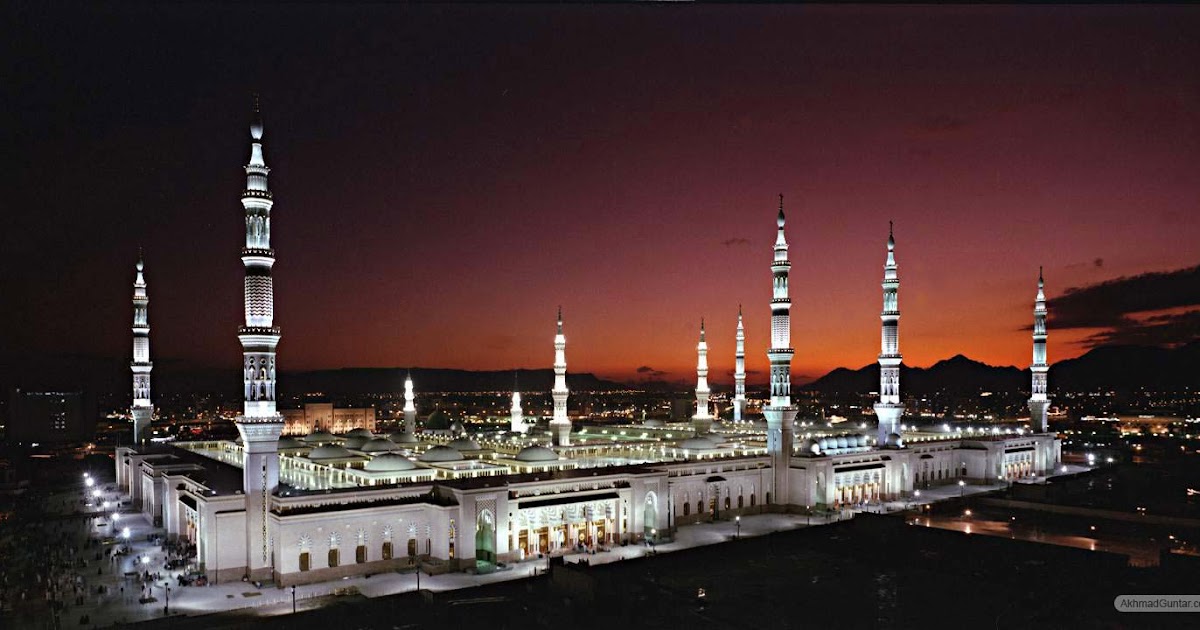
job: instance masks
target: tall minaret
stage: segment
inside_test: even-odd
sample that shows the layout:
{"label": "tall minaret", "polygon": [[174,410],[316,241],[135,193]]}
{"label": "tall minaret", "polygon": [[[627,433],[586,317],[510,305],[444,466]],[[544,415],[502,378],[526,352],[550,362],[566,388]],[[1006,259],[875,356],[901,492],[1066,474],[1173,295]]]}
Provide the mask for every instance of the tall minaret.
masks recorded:
{"label": "tall minaret", "polygon": [[1032,394],[1028,404],[1031,414],[1031,427],[1033,431],[1044,433],[1048,431],[1047,412],[1050,402],[1047,396],[1048,374],[1046,343],[1047,337],[1046,320],[1047,314],[1044,290],[1044,282],[1041,267],[1039,270],[1038,289],[1035,302],[1033,336],[1033,362],[1031,366],[1032,378]]}
{"label": "tall minaret", "polygon": [[696,413],[692,419],[693,425],[696,435],[702,436],[710,432],[713,420],[709,407],[709,401],[710,391],[707,379],[708,372],[707,351],[704,322],[701,318],[699,341],[697,347],[698,356],[696,397],[697,405]]}
{"label": "tall minaret", "polygon": [[510,430],[515,433],[525,433],[528,428],[524,422],[523,417],[523,412],[521,404],[521,397],[518,384],[516,378],[514,378],[514,390],[512,396],[512,402],[510,410]]}
{"label": "tall minaret", "polygon": [[243,348],[244,411],[235,421],[244,443],[243,488],[245,499],[246,548],[246,570],[251,580],[270,579],[272,554],[269,548],[268,517],[270,495],[278,486],[278,439],[284,426],[283,417],[276,411],[276,348],[280,338],[280,329],[273,325],[273,286],[271,273],[275,255],[270,245],[270,213],[273,202],[267,183],[268,170],[263,157],[263,126],[256,97],[250,133],[252,138],[250,161],[246,167],[247,183],[242,199],[246,217],[246,238],[241,257],[246,271],[244,285],[245,325],[240,327],[238,336]]}
{"label": "tall minaret", "polygon": [[150,360],[147,285],[143,274],[144,264],[140,252],[137,264],[133,298],[134,316],[132,328],[133,336],[133,359],[131,366],[133,377],[133,392],[131,412],[133,420],[133,444],[140,444],[145,438],[145,431],[151,424],[153,413],[153,406],[150,399],[150,374],[153,366]]}
{"label": "tall minaret", "polygon": [[414,387],[410,372],[406,377],[404,385],[404,397],[405,403],[403,408],[404,420],[404,431],[410,435],[415,435],[416,429],[416,409],[414,401]]}
{"label": "tall minaret", "polygon": [[735,367],[735,391],[733,417],[734,422],[741,422],[746,405],[745,388],[745,355],[744,344],[745,338],[741,305],[739,304],[738,320],[736,334]]}
{"label": "tall minaret", "polygon": [[555,348],[555,361],[554,365],[555,379],[552,392],[553,404],[553,414],[550,425],[554,446],[568,446],[570,442],[570,435],[571,424],[567,414],[567,400],[569,393],[566,382],[565,337],[563,333],[561,305],[558,312],[557,331],[554,342]]}
{"label": "tall minaret", "polygon": [[874,408],[878,420],[877,443],[880,447],[901,447],[900,422],[904,409],[900,396],[900,366],[902,359],[898,345],[898,322],[900,315],[898,307],[898,291],[899,283],[894,251],[895,245],[891,222],[889,222],[889,235],[887,243],[887,253],[882,284],[883,292],[881,351],[878,359],[881,370],[880,383],[880,397]]}
{"label": "tall minaret", "polygon": [[784,235],[785,218],[781,193],[777,224],[777,236],[774,246],[774,255],[771,267],[773,276],[773,296],[771,302],[771,347],[768,351],[770,366],[770,402],[763,410],[767,423],[767,449],[773,460],[774,480],[774,502],[784,504],[789,503],[789,472],[794,440],[793,429],[797,408],[792,405],[790,394],[790,365],[794,353],[790,341],[790,301],[788,287],[790,263],[788,259],[788,245]]}

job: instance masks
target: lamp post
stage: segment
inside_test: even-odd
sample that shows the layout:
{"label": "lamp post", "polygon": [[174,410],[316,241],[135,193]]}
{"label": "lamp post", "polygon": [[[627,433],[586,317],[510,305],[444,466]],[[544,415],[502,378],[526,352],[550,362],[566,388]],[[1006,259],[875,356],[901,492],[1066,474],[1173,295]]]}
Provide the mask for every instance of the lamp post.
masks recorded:
{"label": "lamp post", "polygon": [[292,585],[290,591],[291,589],[292,602],[293,614],[297,613],[296,594],[296,585]]}
{"label": "lamp post", "polygon": [[736,516],[735,517],[735,522],[737,530],[736,534],[735,539],[740,539],[740,515]]}
{"label": "lamp post", "polygon": [[169,615],[169,602],[170,590],[169,582],[164,581],[165,596],[164,615]]}
{"label": "lamp post", "polygon": [[960,479],[958,482],[958,484],[960,488],[960,497],[961,499],[964,495],[965,497],[965,487],[966,483],[965,481]]}

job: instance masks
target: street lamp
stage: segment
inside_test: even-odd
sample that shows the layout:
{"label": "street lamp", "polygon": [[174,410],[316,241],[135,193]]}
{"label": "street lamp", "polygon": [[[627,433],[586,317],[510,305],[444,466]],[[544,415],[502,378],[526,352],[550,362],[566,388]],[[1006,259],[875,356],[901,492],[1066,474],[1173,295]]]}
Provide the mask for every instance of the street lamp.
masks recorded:
{"label": "street lamp", "polygon": [[966,483],[965,481],[960,479],[958,482],[958,484],[960,488],[960,498],[964,496],[965,496],[965,487]]}
{"label": "street lamp", "polygon": [[294,615],[297,611],[296,600],[296,586],[292,584],[291,589],[293,613]]}
{"label": "street lamp", "polygon": [[740,539],[740,515],[736,516],[735,517],[735,522],[737,529],[737,533],[735,537],[736,539]]}
{"label": "street lamp", "polygon": [[169,615],[169,597],[171,589],[170,590],[169,582],[164,581],[164,586],[166,597],[165,599],[164,612],[165,615]]}
{"label": "street lamp", "polygon": [[90,488],[94,486],[94,481],[90,476],[85,478],[85,483],[86,487]]}

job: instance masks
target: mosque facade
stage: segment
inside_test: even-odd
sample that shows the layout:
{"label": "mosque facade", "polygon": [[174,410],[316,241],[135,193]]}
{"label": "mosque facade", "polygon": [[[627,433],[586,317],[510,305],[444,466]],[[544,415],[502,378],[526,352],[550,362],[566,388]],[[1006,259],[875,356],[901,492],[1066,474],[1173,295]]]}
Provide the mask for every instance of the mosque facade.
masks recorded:
{"label": "mosque facade", "polygon": [[[237,440],[151,444],[138,441],[149,419],[149,331],[141,260],[134,294],[134,444],[116,449],[116,480],[137,506],[172,537],[196,544],[199,568],[215,581],[264,580],[283,586],[399,569],[419,562],[425,571],[493,571],[501,563],[521,562],[574,549],[668,541],[680,525],[755,513],[823,511],[908,498],[914,491],[936,485],[1024,479],[1048,474],[1060,462],[1060,441],[1038,420],[1027,433],[974,433],[908,430],[901,423],[898,281],[894,237],[889,233],[884,276],[877,435],[846,432],[800,418],[791,398],[790,271],[782,195],[771,264],[770,397],[761,421],[747,417],[744,393],[744,330],[739,306],[736,404],[732,422],[719,419],[709,409],[707,345],[702,321],[698,346],[696,412],[690,422],[632,421],[623,425],[573,425],[567,415],[566,346],[561,307],[554,337],[553,415],[547,430],[524,420],[519,394],[514,392],[509,429],[469,435],[460,425],[421,431],[411,377],[406,380],[403,430],[380,436],[365,424],[337,434],[317,425],[305,435],[284,435],[285,420],[275,407],[279,329],[274,323],[272,272],[276,255],[270,244],[271,200],[263,144],[264,128],[256,104],[245,193],[246,240],[243,248],[245,319],[238,336],[243,348],[244,403]],[[1045,301],[1040,277],[1034,329],[1035,364],[1045,366]],[[1031,411],[1045,409],[1046,372],[1035,370]]]}

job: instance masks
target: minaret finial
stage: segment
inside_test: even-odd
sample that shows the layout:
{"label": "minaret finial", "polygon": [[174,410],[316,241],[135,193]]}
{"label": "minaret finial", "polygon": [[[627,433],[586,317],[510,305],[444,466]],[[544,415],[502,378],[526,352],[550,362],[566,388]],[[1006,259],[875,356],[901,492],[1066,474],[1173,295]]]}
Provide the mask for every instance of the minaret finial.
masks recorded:
{"label": "minaret finial", "polygon": [[136,268],[139,272],[143,270],[144,266],[144,259],[142,246],[139,245],[138,254],[138,260],[136,264]]}
{"label": "minaret finial", "polygon": [[1039,266],[1039,288],[1044,288],[1043,270],[1043,266]]}
{"label": "minaret finial", "polygon": [[261,116],[260,101],[258,93],[256,91],[253,95],[253,104],[251,128],[250,129],[253,140],[260,141],[263,135],[263,125]]}
{"label": "minaret finial", "polygon": [[779,211],[777,221],[778,228],[782,230],[784,226],[785,222],[785,217],[783,203],[784,198],[782,192],[779,195]]}
{"label": "minaret finial", "polygon": [[562,319],[562,308],[560,304],[558,308],[557,321],[557,330],[558,334],[562,334],[563,330],[562,325],[563,324]]}
{"label": "minaret finial", "polygon": [[893,222],[889,219],[889,236],[887,242],[887,248],[889,252],[894,251],[895,245],[894,233],[894,229]]}
{"label": "minaret finial", "polygon": [[702,317],[700,321],[700,340],[703,341],[705,340],[705,329],[704,318]]}

